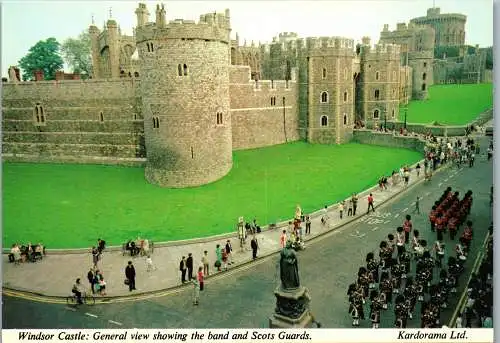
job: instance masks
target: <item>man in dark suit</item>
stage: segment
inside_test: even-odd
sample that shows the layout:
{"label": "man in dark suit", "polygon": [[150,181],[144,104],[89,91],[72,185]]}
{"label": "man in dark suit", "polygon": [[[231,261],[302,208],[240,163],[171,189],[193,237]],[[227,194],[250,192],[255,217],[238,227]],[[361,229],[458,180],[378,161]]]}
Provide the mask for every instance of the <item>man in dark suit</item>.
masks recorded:
{"label": "man in dark suit", "polygon": [[129,261],[127,266],[125,270],[125,275],[128,281],[129,289],[129,291],[136,290],[135,285],[135,278],[136,274],[135,269],[132,263],[132,261]]}
{"label": "man in dark suit", "polygon": [[188,274],[188,281],[192,280],[193,278],[193,258],[191,253],[189,253],[186,262],[186,266]]}
{"label": "man in dark suit", "polygon": [[94,284],[95,275],[93,269],[90,269],[87,275],[88,280],[91,286],[92,293],[94,294],[95,292],[95,286],[94,288],[95,282]]}
{"label": "man in dark suit", "polygon": [[186,264],[186,260],[185,256],[182,256],[182,258],[180,262],[179,269],[181,273],[181,282],[184,283],[186,282],[186,273],[187,269]]}

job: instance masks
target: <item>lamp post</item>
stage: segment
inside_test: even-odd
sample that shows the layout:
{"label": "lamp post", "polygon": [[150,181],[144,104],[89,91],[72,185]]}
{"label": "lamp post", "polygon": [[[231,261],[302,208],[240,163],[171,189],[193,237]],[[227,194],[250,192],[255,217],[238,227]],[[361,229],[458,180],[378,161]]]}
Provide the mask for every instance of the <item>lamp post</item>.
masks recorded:
{"label": "lamp post", "polygon": [[408,109],[407,104],[404,109],[405,109],[404,122],[404,129],[408,128],[407,127],[407,107]]}
{"label": "lamp post", "polygon": [[387,109],[388,108],[384,109],[384,132],[388,131],[387,130]]}

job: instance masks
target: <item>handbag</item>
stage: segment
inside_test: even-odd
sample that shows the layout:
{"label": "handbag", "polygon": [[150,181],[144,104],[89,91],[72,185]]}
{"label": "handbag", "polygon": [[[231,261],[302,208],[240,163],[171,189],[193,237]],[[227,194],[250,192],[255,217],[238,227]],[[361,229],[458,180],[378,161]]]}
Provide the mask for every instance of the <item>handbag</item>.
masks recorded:
{"label": "handbag", "polygon": [[130,282],[129,279],[125,279],[124,282],[125,285],[129,285]]}

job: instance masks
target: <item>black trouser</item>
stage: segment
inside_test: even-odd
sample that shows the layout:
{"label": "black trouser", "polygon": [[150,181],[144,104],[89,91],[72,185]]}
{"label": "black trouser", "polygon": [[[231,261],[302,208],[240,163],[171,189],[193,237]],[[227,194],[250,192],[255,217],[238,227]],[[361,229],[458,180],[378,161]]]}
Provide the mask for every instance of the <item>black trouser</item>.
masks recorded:
{"label": "black trouser", "polygon": [[91,289],[92,293],[95,293],[95,282],[94,284],[93,280],[89,280],[90,286],[91,284]]}
{"label": "black trouser", "polygon": [[452,242],[455,238],[457,231],[457,229],[449,229],[450,240],[452,240]]}
{"label": "black trouser", "polygon": [[252,258],[255,259],[257,258],[257,249],[255,248],[256,249],[252,249]]}
{"label": "black trouser", "polygon": [[192,279],[193,279],[193,268],[191,267],[192,268],[188,268],[188,281]]}
{"label": "black trouser", "polygon": [[129,281],[129,291],[131,291],[135,289],[135,276],[134,278],[130,278],[128,279]]}
{"label": "black trouser", "polygon": [[181,280],[183,283],[186,282],[186,274],[187,270],[186,269],[182,269],[184,270],[181,270]]}
{"label": "black trouser", "polygon": [[84,303],[82,301],[82,293],[79,291],[75,290],[71,291],[74,293],[77,299],[77,302],[80,304]]}
{"label": "black trouser", "polygon": [[343,211],[339,211],[340,215],[340,219],[344,218],[343,217]]}
{"label": "black trouser", "polygon": [[403,253],[404,249],[404,245],[397,245],[397,255],[398,257]]}
{"label": "black trouser", "polygon": [[406,231],[405,232],[405,244],[408,244],[409,242],[410,232]]}
{"label": "black trouser", "polygon": [[356,214],[357,204],[353,204],[353,210],[352,215],[354,216]]}
{"label": "black trouser", "polygon": [[311,230],[311,223],[309,222],[310,223],[306,223],[306,234],[310,234]]}
{"label": "black trouser", "polygon": [[374,213],[374,207],[373,203],[368,203],[368,208],[367,213],[371,212],[370,211],[371,208]]}
{"label": "black trouser", "polygon": [[442,241],[443,239],[443,231],[445,230],[441,229],[437,229],[437,239],[438,241]]}

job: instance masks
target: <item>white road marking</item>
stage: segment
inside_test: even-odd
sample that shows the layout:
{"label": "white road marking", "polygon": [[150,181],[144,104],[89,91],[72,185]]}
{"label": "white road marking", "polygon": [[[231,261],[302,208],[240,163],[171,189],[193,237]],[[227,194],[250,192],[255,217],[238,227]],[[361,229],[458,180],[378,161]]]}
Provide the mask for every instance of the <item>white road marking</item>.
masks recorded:
{"label": "white road marking", "polygon": [[398,218],[400,214],[398,213],[396,214],[395,214],[394,218]]}
{"label": "white road marking", "polygon": [[443,180],[445,181],[443,182],[447,182],[449,179],[449,178],[447,178]]}
{"label": "white road marking", "polygon": [[108,320],[108,322],[119,326],[122,326],[123,324],[112,320]]}
{"label": "white road marking", "polygon": [[350,236],[356,238],[361,238],[365,236],[367,234],[355,235],[351,234]]}
{"label": "white road marking", "polygon": [[85,315],[96,318],[98,318],[98,316],[90,313],[85,313]]}
{"label": "white road marking", "polygon": [[378,227],[375,227],[371,230],[374,231],[375,231],[379,229]]}
{"label": "white road marking", "polygon": [[[449,178],[452,178],[457,174],[453,174],[452,176],[451,174]],[[447,178],[446,182],[448,180]]]}
{"label": "white road marking", "polygon": [[441,187],[443,183],[439,183],[438,186],[439,187]]}
{"label": "white road marking", "polygon": [[67,307],[66,308],[66,309],[72,311],[76,311],[76,309],[75,308]]}
{"label": "white road marking", "polygon": [[384,224],[387,224],[391,222],[391,220],[388,220],[384,221]]}

